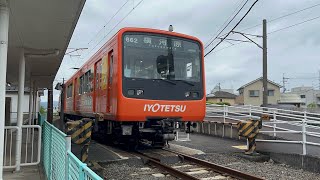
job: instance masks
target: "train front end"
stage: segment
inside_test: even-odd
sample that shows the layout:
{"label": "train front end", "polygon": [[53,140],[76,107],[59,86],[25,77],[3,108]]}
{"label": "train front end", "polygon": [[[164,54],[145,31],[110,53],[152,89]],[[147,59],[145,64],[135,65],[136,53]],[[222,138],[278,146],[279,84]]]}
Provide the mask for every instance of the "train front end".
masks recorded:
{"label": "train front end", "polygon": [[122,135],[129,135],[150,141],[154,144],[162,144],[170,140],[173,140],[175,131],[182,127],[186,127],[187,131],[199,121],[203,121],[205,114],[205,92],[203,47],[201,41],[193,37],[173,32],[147,29],[128,28],[121,31],[121,42],[120,44],[122,52],[121,63],[121,75],[118,82],[122,82],[119,95],[117,119],[122,123],[121,127]]}

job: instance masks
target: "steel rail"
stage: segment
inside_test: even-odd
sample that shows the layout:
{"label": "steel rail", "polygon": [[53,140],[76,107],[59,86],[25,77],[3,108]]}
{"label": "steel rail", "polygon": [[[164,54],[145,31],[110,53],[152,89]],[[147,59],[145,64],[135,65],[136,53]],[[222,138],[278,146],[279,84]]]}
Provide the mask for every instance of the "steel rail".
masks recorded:
{"label": "steel rail", "polygon": [[147,159],[147,163],[149,163],[157,167],[158,168],[163,170],[167,172],[173,176],[177,178],[180,178],[184,180],[201,180],[188,174],[173,168],[160,162],[160,161],[154,158],[144,154],[145,153],[137,152],[138,156],[139,156],[143,158]]}
{"label": "steel rail", "polygon": [[176,154],[186,160],[209,168],[216,172],[223,174],[227,174],[232,177],[235,178],[245,180],[263,180],[265,179],[255,176],[245,173],[223,166],[219,165],[203,160],[187,155],[182,153],[167,149],[163,149],[165,150]]}

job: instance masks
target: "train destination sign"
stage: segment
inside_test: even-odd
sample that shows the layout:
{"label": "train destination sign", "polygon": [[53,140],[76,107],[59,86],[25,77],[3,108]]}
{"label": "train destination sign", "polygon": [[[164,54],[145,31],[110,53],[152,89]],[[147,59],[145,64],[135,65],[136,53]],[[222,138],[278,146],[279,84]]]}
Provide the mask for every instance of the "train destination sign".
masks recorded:
{"label": "train destination sign", "polygon": [[166,36],[156,35],[158,36],[152,35],[132,34],[127,34],[129,35],[125,35],[123,41],[125,49],[127,47],[131,47],[149,48],[156,49],[171,49],[174,51],[182,51],[195,52],[199,52],[199,47],[196,43],[185,40],[174,38],[173,38]]}

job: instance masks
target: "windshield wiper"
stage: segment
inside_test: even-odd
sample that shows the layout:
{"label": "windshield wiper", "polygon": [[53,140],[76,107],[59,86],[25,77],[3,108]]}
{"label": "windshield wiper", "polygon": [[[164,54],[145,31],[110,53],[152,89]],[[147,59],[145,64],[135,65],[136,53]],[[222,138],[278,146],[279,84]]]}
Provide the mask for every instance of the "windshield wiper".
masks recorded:
{"label": "windshield wiper", "polygon": [[191,86],[195,86],[195,84],[190,82],[186,80],[178,80],[176,81],[181,81]]}
{"label": "windshield wiper", "polygon": [[175,85],[176,85],[176,83],[168,79],[162,79],[158,78],[160,79],[153,79],[156,80],[161,80],[168,83]]}

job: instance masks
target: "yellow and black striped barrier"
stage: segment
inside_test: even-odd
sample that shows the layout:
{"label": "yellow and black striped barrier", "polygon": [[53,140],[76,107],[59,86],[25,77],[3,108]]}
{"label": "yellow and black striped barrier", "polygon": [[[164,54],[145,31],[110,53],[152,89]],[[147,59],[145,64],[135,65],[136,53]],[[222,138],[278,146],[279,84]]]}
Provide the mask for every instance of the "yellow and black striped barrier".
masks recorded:
{"label": "yellow and black striped barrier", "polygon": [[72,143],[78,144],[79,145],[83,145],[81,152],[81,160],[82,162],[86,162],[88,157],[89,146],[91,141],[91,137],[93,125],[93,120],[89,119],[83,119],[81,120],[69,122],[66,123],[67,129],[67,135],[70,135]]}
{"label": "yellow and black striped barrier", "polygon": [[262,121],[258,120],[249,120],[247,121],[241,121],[237,124],[238,130],[238,135],[244,137],[248,139],[248,148],[245,152],[245,154],[251,154],[255,152],[256,148],[256,144],[255,139],[259,132],[259,129],[261,129],[262,124]]}

